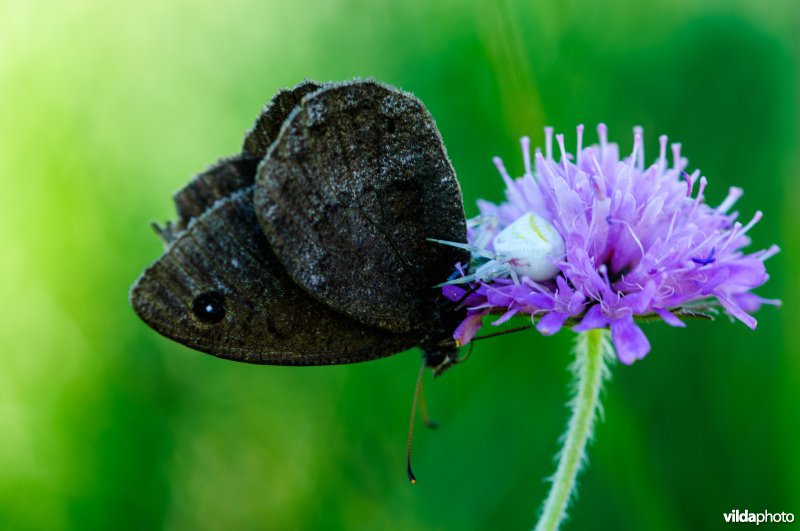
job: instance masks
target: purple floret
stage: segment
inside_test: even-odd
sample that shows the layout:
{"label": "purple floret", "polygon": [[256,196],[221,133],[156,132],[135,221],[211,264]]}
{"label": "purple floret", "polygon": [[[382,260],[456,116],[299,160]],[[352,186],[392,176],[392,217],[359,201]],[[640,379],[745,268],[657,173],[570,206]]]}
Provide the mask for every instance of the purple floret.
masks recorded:
{"label": "purple floret", "polygon": [[[495,216],[498,221],[486,248],[491,251],[491,238],[521,216],[532,211],[550,222],[565,239],[567,252],[557,263],[560,272],[553,279],[537,283],[524,276],[516,283],[506,276],[463,286],[444,286],[444,296],[455,301],[472,291],[464,301],[469,314],[453,334],[462,345],[470,341],[481,327],[483,317],[489,313],[502,315],[494,324],[501,324],[517,314],[531,314],[540,333],[551,336],[570,323],[576,331],[609,327],[619,359],[627,365],[645,356],[651,347],[635,318],[658,317],[672,326],[685,326],[679,316],[718,304],[732,316],[754,329],[757,321],[750,315],[763,304],[779,304],[751,293],[769,279],[763,262],[778,252],[777,246],[747,254],[741,250],[751,242],[747,233],[763,216],[758,211],[746,225],[737,221],[738,212],[729,212],[743,191],[733,186],[724,201],[715,208],[703,202],[707,181],[697,170],[686,174],[687,160],[680,155],[680,144],[671,144],[671,162],[667,158],[667,136],[660,136],[660,153],[654,164],[645,169],[641,128],[635,128],[633,154],[620,161],[617,145],[608,142],[605,124],[598,125],[599,144],[582,148],[583,125],[578,127],[576,158],[566,152],[563,134],[555,135],[561,156],[558,162],[553,157],[552,128],[546,128],[545,154],[537,150],[531,162],[529,138],[522,139],[525,174],[513,180],[498,157],[494,160],[506,185],[506,201],[498,205],[482,200],[477,203],[482,216]],[[469,240],[472,244],[475,231],[470,231]]]}

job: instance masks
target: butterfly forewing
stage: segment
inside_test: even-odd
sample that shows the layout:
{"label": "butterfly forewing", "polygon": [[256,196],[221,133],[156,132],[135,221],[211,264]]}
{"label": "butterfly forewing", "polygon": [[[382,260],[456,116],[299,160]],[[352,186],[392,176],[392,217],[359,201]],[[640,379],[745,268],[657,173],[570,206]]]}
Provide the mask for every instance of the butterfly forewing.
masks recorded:
{"label": "butterfly forewing", "polygon": [[457,261],[466,259],[461,250],[428,242],[428,238],[464,242],[467,235],[459,186],[433,120],[420,101],[410,95],[375,82],[359,81],[328,85],[306,97],[298,108],[292,113],[259,168],[255,197],[257,213],[273,249],[295,282],[329,306],[364,323],[397,332],[409,331],[430,319],[435,293],[433,286],[447,279]]}

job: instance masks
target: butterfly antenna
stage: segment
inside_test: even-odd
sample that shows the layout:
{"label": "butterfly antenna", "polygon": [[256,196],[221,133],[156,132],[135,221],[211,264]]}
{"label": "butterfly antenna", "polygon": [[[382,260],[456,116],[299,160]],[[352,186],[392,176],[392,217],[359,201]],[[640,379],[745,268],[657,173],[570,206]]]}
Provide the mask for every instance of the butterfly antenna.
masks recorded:
{"label": "butterfly antenna", "polygon": [[411,455],[413,432],[415,416],[417,407],[417,403],[421,388],[422,381],[424,373],[425,365],[423,360],[416,383],[412,403],[411,415],[409,429],[407,445],[407,473],[411,484],[416,484],[416,479],[413,473],[411,463]]}
{"label": "butterfly antenna", "polygon": [[423,421],[426,426],[430,429],[434,429],[438,428],[438,423],[430,418],[427,407],[426,402],[424,385],[424,381],[420,381],[420,413]]}
{"label": "butterfly antenna", "polygon": [[459,364],[464,362],[470,358],[473,352],[474,348],[474,339],[478,339],[479,338],[474,338],[469,344],[469,348],[467,354],[464,356],[457,359],[455,362]]}
{"label": "butterfly antenna", "polygon": [[518,332],[530,329],[532,327],[528,325],[529,326],[523,326],[510,329],[498,332],[488,334],[476,337],[475,337],[470,341],[475,341],[499,336]]}

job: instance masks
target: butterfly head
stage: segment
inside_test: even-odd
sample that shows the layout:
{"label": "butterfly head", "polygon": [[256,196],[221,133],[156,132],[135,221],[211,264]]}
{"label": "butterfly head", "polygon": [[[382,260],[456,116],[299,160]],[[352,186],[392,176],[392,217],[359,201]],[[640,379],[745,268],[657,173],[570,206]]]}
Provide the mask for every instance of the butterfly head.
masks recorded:
{"label": "butterfly head", "polygon": [[437,345],[427,348],[423,346],[423,353],[426,366],[431,368],[435,376],[439,376],[451,367],[459,362],[458,349],[455,340],[449,337],[450,341],[443,341]]}

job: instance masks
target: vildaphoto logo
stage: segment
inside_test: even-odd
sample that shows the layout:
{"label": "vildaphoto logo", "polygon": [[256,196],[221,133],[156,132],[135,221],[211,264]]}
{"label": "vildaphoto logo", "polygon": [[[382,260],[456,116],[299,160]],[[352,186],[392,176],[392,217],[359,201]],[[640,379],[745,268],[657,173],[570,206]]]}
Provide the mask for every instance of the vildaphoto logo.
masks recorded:
{"label": "vildaphoto logo", "polygon": [[762,523],[790,523],[794,522],[795,518],[793,513],[782,512],[778,513],[772,513],[766,511],[755,513],[748,510],[741,511],[736,508],[730,512],[722,514],[726,523],[754,523],[758,525]]}

